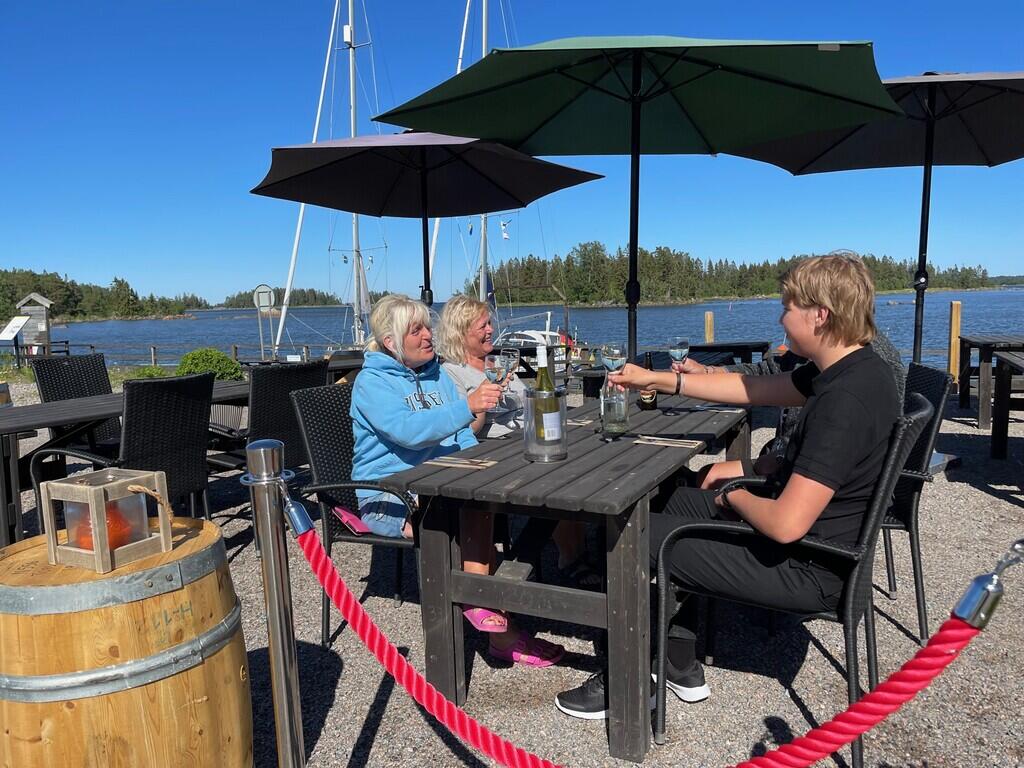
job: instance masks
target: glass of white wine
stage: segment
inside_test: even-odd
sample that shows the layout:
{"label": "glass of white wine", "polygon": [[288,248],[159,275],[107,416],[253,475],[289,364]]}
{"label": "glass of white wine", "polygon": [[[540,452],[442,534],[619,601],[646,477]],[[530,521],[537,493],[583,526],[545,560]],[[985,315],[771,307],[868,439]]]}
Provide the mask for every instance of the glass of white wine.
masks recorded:
{"label": "glass of white wine", "polygon": [[681,336],[673,336],[670,343],[669,354],[672,361],[671,367],[674,372],[682,372],[684,364],[689,354],[689,338]]}
{"label": "glass of white wine", "polygon": [[[503,354],[487,354],[484,359],[484,376],[492,383],[503,384],[508,372],[508,360]],[[497,413],[502,412],[496,407],[492,407],[486,412],[491,413]]]}
{"label": "glass of white wine", "polygon": [[[510,383],[512,378],[517,374],[520,364],[520,353],[518,349],[512,348],[502,348],[499,353],[506,358],[507,366],[507,370],[505,379],[506,383]],[[518,410],[522,406],[517,397],[506,387],[504,398],[507,402],[508,406],[514,410]]]}
{"label": "glass of white wine", "polygon": [[[603,433],[607,439],[612,439],[628,431],[628,390],[620,390],[607,382],[607,378],[601,393],[601,420]],[[627,348],[623,343],[604,344],[600,350],[600,363],[608,373],[615,372],[621,370],[625,364],[627,357]]]}

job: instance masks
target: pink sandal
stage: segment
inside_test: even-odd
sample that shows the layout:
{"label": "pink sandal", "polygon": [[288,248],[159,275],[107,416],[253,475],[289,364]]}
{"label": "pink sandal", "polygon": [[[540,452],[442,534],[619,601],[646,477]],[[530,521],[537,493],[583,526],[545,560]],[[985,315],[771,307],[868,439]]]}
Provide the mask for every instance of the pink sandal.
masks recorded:
{"label": "pink sandal", "polygon": [[487,633],[502,633],[508,630],[508,622],[507,618],[503,613],[494,611],[483,607],[465,607],[463,610],[463,615],[476,630]]}
{"label": "pink sandal", "polygon": [[550,666],[558,662],[565,655],[563,646],[533,636],[524,632],[520,632],[516,642],[507,648],[496,648],[493,644],[489,644],[489,654],[494,658],[533,667],[541,668]]}

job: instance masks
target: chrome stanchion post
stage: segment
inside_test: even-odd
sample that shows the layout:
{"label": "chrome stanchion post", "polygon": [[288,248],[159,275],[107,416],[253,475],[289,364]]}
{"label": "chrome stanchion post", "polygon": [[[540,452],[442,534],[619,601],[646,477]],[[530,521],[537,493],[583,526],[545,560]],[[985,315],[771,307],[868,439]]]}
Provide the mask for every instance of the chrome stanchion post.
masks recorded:
{"label": "chrome stanchion post", "polygon": [[284,509],[287,489],[285,484],[295,473],[281,469],[283,461],[283,442],[266,438],[247,444],[247,466],[250,471],[240,481],[250,489],[251,504],[258,522],[256,527],[262,554],[262,572],[268,629],[270,667],[279,768],[300,768],[305,765],[305,757],[292,604],[284,521]]}

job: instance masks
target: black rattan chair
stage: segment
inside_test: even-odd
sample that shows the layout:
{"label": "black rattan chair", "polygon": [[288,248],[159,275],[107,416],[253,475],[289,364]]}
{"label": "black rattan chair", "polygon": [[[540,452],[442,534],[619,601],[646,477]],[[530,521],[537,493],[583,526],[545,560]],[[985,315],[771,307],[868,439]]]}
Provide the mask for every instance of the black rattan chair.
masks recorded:
{"label": "black rattan chair", "polygon": [[[113,393],[103,353],[85,355],[36,358],[31,363],[41,403],[59,401]],[[81,436],[73,439],[66,445],[70,448],[88,451],[109,458],[117,454],[122,429],[117,417],[105,420]],[[75,425],[51,427],[51,439],[58,439],[75,429]]]}
{"label": "black rattan chair", "polygon": [[[858,625],[864,620],[869,683],[872,688],[877,684],[877,664],[872,593],[872,573],[874,553],[882,520],[891,503],[893,491],[909,454],[932,415],[932,405],[922,395],[910,394],[907,401],[909,406],[894,426],[886,457],[861,528],[856,546],[852,547],[808,536],[790,545],[796,552],[800,550],[809,555],[828,558],[849,568],[836,612],[801,614],[801,620],[822,619],[842,623],[844,632],[849,703],[855,703],[861,696],[857,642]],[[664,743],[667,639],[669,616],[669,596],[673,591],[667,561],[673,547],[681,538],[735,536],[738,541],[763,536],[745,522],[717,521],[695,521],[681,526],[665,539],[658,553],[657,568],[658,603],[656,712],[654,733],[656,743]],[[746,485],[763,485],[764,478],[741,478],[724,484],[721,493]],[[859,739],[852,744],[853,768],[861,768],[863,761],[862,743]],[[705,647],[709,650],[713,637],[713,622],[709,621],[705,629]],[[696,592],[712,599],[722,597],[709,592]],[[779,606],[758,606],[779,610]]]}
{"label": "black rattan chair", "polygon": [[195,518],[197,501],[201,502],[204,515],[208,520],[206,445],[214,378],[213,372],[180,377],[128,380],[124,384],[124,403],[120,449],[117,457],[112,459],[81,450],[56,448],[39,450],[32,458],[30,469],[39,509],[39,484],[42,479],[41,460],[49,455],[70,456],[92,462],[94,466],[123,468],[165,472],[168,486],[169,504],[187,496],[191,515]]}
{"label": "black rattan chair", "polygon": [[245,468],[246,459],[244,444],[257,439],[275,439],[284,442],[284,468],[294,469],[307,463],[306,452],[295,413],[289,402],[290,392],[327,384],[327,360],[305,363],[286,363],[256,366],[249,371],[249,424],[246,430],[227,430],[220,436],[237,440],[242,447],[221,453],[211,454],[208,458],[209,465],[215,471],[238,470]]}
{"label": "black rattan chair", "polygon": [[905,409],[910,407],[910,393],[918,393],[930,402],[933,408],[933,414],[913,448],[895,488],[893,504],[882,523],[888,593],[889,599],[896,599],[896,581],[891,536],[891,531],[905,531],[909,538],[919,625],[919,641],[922,645],[929,637],[927,611],[919,533],[919,502],[924,483],[932,481],[929,465],[935,446],[952,380],[950,375],[942,371],[911,362],[907,375]]}
{"label": "black rattan chair", "polygon": [[[378,484],[371,482],[352,482],[351,475],[355,446],[350,411],[352,388],[350,384],[335,384],[292,392],[291,396],[309,461],[312,483],[302,490],[307,495],[315,493],[320,509],[324,547],[330,557],[333,542],[369,544],[396,548],[394,600],[399,606],[402,602],[403,550],[416,547],[413,539],[353,533],[341,523],[332,510],[336,507],[342,507],[354,513],[359,509],[355,489],[380,489]],[[325,592],[322,607],[322,646],[328,647],[330,632],[330,602]],[[416,510],[408,498],[399,497],[406,503],[411,517]]]}

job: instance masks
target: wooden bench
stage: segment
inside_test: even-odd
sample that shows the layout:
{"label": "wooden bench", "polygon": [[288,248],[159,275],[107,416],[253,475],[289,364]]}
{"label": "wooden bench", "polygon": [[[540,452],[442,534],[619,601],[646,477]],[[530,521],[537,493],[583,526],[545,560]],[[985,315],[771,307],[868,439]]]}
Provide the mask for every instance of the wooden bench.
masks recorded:
{"label": "wooden bench", "polygon": [[995,459],[1007,459],[1008,443],[1009,416],[1011,411],[1024,411],[1024,398],[1012,398],[1012,381],[1014,374],[1024,374],[1024,352],[1006,351],[998,351],[994,353],[996,363],[995,380],[995,394],[992,420],[991,457]]}

